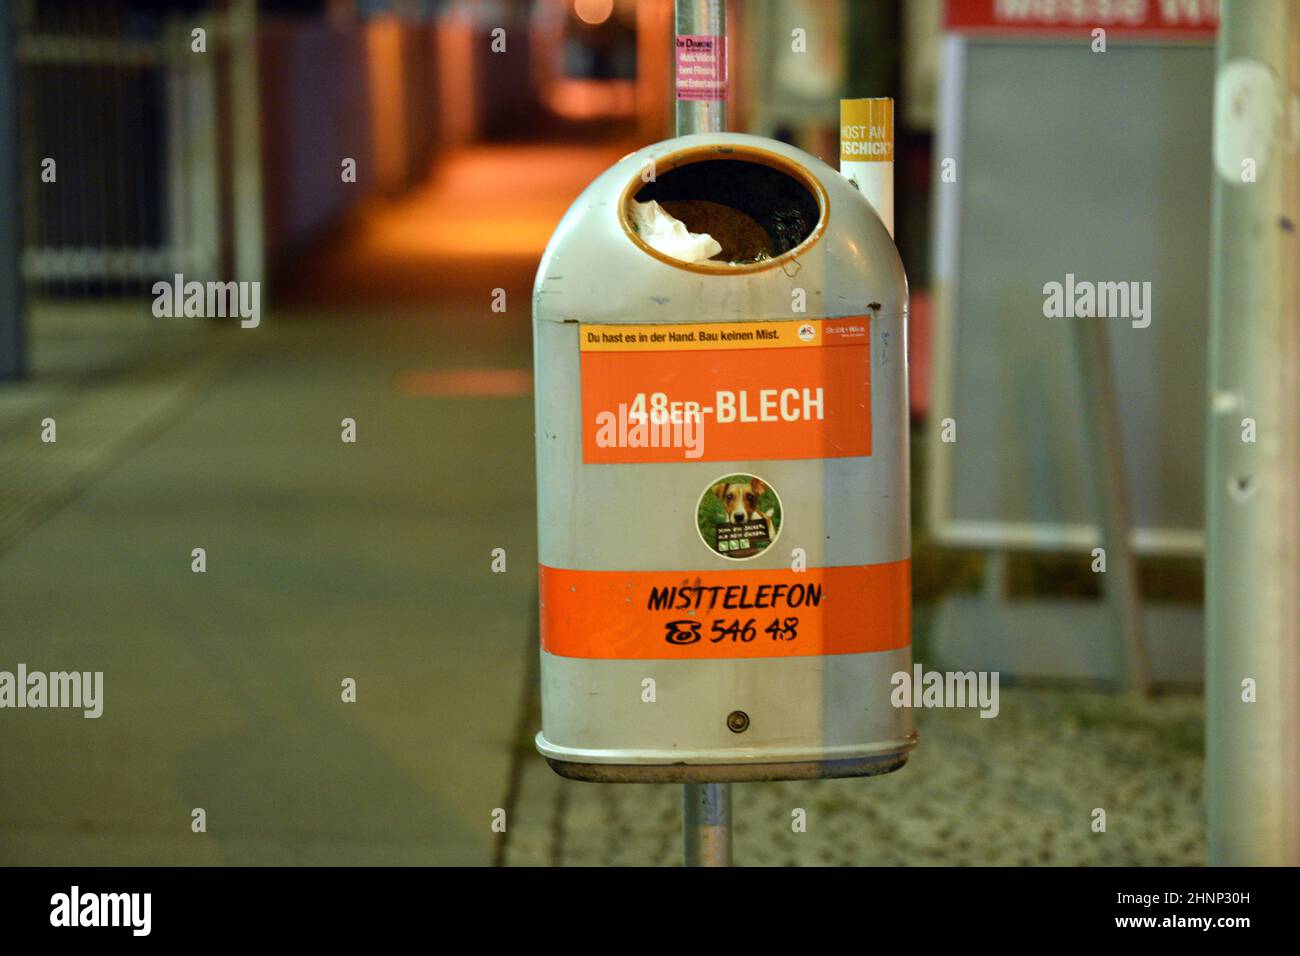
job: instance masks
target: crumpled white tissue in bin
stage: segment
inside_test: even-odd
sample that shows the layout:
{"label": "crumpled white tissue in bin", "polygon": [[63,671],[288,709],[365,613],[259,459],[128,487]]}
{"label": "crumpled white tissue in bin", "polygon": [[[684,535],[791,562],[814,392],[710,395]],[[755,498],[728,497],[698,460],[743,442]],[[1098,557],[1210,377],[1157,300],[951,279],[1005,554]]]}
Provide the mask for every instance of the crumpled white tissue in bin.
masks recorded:
{"label": "crumpled white tissue in bin", "polygon": [[699,262],[707,260],[721,251],[721,245],[708,234],[689,232],[684,224],[663,209],[657,201],[643,203],[631,200],[631,219],[639,235],[649,246],[665,255],[687,262]]}

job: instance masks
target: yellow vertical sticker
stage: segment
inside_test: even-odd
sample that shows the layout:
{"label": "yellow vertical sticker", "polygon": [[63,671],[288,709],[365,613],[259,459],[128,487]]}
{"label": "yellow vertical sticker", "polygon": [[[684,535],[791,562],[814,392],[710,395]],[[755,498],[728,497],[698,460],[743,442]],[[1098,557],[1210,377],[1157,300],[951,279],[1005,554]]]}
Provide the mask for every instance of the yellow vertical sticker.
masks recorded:
{"label": "yellow vertical sticker", "polygon": [[841,99],[840,162],[892,162],[894,158],[894,119],[893,100],[888,98]]}

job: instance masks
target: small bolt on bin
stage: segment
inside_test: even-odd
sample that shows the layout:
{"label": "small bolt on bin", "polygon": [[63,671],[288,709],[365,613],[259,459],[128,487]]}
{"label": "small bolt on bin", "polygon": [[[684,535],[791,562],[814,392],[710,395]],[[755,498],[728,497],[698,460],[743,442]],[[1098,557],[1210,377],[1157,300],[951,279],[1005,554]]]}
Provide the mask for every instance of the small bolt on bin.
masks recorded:
{"label": "small bolt on bin", "polygon": [[891,704],[892,675],[911,672],[906,278],[889,230],[855,183],[806,152],[770,139],[736,133],[701,133],[667,140],[628,155],[598,177],[565,214],[541,260],[534,291],[542,716],[536,747],[559,774],[579,780],[691,783],[874,775],[901,767],[915,741],[908,710]]}

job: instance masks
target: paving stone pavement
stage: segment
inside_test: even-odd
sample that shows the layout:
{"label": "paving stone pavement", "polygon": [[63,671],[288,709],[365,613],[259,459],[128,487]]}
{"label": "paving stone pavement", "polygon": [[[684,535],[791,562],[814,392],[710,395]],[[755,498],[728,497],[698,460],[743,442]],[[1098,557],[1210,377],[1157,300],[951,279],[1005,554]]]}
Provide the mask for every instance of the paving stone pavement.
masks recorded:
{"label": "paving stone pavement", "polygon": [[[1204,865],[1207,848],[1202,800],[1203,710],[1200,696],[1170,695],[1147,701],[1100,691],[1002,687],[1000,715],[984,720],[973,710],[928,710],[915,714],[921,740],[908,765],[892,775],[869,779],[734,785],[735,861],[738,865]],[[521,748],[522,768],[502,861],[508,865],[680,865],[680,787],[675,785],[591,784],[562,780],[536,755]],[[1093,809],[1106,810],[1106,833],[1093,832]],[[792,810],[806,810],[806,832],[793,832]]]}

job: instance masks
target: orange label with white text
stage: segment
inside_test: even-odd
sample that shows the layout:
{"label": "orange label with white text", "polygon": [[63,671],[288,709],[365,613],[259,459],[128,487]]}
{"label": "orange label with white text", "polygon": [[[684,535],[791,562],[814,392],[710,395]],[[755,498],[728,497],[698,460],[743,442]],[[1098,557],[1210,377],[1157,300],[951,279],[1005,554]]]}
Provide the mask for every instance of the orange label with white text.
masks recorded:
{"label": "orange label with white text", "polygon": [[721,659],[808,656],[886,651],[910,645],[910,559],[879,564],[828,568],[670,572],[574,571],[539,565],[541,649],[558,656],[593,659]]}
{"label": "orange label with white text", "polygon": [[871,454],[870,355],[870,316],[845,318],[667,325],[580,325],[583,462],[591,464],[797,459],[866,456]]}

